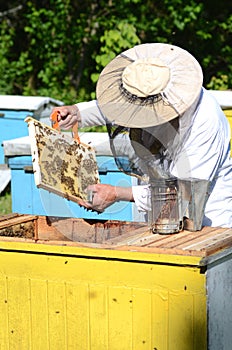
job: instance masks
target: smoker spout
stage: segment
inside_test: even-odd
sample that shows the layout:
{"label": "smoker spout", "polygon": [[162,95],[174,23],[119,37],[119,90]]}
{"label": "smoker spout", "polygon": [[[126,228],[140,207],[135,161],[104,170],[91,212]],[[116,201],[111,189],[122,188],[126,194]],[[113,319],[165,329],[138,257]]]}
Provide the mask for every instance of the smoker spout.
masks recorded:
{"label": "smoker spout", "polygon": [[210,182],[206,180],[197,179],[193,178],[191,179],[178,179],[179,193],[181,206],[180,211],[181,216],[184,220],[183,219],[184,225],[184,229],[191,231],[197,231],[202,229],[202,224],[205,206],[209,195],[209,190]]}

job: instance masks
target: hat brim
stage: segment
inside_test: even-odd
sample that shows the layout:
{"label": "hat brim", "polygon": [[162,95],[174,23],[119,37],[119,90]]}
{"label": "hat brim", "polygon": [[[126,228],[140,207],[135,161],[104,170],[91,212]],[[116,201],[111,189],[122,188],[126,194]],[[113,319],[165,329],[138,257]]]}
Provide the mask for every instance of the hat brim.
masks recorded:
{"label": "hat brim", "polygon": [[[169,121],[183,114],[199,97],[203,81],[203,76],[201,68],[196,59],[188,52],[176,46],[165,44],[153,43],[155,44],[145,44],[139,45],[122,53],[115,58],[103,69],[98,80],[96,91],[99,108],[106,118],[119,125],[138,128],[159,125]],[[160,96],[151,103],[145,101],[141,103],[141,99],[132,99],[122,93],[122,72],[129,64],[138,59],[148,57],[159,58],[170,68],[170,80],[166,87]]]}

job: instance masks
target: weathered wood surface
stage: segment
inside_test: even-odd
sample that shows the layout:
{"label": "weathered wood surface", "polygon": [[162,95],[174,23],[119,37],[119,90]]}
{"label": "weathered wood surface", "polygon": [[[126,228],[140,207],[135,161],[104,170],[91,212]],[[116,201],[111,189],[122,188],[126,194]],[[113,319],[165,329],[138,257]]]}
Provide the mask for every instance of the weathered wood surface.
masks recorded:
{"label": "weathered wood surface", "polygon": [[108,249],[123,250],[154,253],[161,254],[189,255],[202,257],[210,255],[232,246],[232,229],[221,228],[203,227],[201,231],[191,232],[185,230],[179,233],[167,235],[154,234],[145,223],[113,221],[102,221],[52,217],[27,215],[12,214],[0,217],[0,235],[6,237],[1,237],[0,240],[19,240],[24,238],[22,234],[9,235],[5,234],[1,234],[2,230],[12,228],[27,223],[33,223],[31,227],[32,232],[31,236],[25,228],[25,239],[31,238],[31,241],[47,244],[66,245],[103,248]]}
{"label": "weathered wood surface", "polygon": [[22,238],[26,238],[37,239],[37,217],[36,217],[32,215],[8,214],[10,215],[6,215],[0,216],[0,236],[5,237]]}

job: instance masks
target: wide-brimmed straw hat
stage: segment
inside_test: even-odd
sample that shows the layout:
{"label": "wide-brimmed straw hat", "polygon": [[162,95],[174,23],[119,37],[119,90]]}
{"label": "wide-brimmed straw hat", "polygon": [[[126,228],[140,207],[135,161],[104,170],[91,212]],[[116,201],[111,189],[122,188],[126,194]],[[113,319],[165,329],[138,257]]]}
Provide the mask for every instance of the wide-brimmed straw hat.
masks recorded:
{"label": "wide-brimmed straw hat", "polygon": [[181,115],[198,100],[203,82],[203,77],[202,70],[198,62],[190,53],[185,50],[173,45],[161,43],[152,43],[150,44],[142,44],[123,52],[117,56],[103,69],[98,80],[96,91],[99,108],[106,118],[119,125],[138,128],[159,125],[169,121]]}

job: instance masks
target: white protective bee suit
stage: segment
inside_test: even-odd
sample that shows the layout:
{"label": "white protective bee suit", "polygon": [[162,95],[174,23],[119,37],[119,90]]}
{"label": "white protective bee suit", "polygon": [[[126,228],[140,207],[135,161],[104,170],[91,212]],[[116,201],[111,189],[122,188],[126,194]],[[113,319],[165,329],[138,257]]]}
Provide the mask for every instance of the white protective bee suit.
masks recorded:
{"label": "white protective bee suit", "polygon": [[[229,123],[220,106],[210,92],[202,88],[201,96],[194,110],[189,110],[182,115],[179,119],[179,131],[177,136],[169,145],[168,141],[165,147],[170,148],[169,152],[172,156],[171,162],[168,163],[169,173],[179,178],[196,178],[210,181],[210,194],[206,204],[203,221],[203,226],[224,227],[232,227],[232,161],[230,155],[230,142],[231,136]],[[77,103],[81,116],[81,122],[80,127],[103,125],[108,123],[107,119],[103,116],[99,108],[96,100],[88,102]],[[149,185],[139,185],[132,188],[134,200],[139,211],[145,211],[150,210],[148,198],[149,194]]]}

